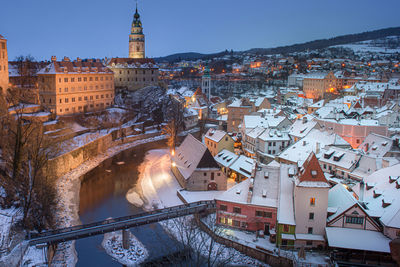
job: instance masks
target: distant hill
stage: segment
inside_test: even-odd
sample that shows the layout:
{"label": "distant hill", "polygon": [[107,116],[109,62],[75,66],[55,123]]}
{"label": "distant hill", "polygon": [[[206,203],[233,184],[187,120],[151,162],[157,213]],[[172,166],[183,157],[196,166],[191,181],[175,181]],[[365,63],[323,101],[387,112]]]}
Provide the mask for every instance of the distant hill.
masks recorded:
{"label": "distant hill", "polygon": [[[262,55],[281,54],[306,51],[306,50],[310,50],[323,49],[331,46],[347,44],[357,42],[382,38],[389,36],[400,36],[400,27],[391,27],[393,28],[388,28],[360,33],[356,34],[352,34],[344,35],[328,39],[321,39],[303,43],[277,47],[273,48],[255,48],[244,51],[235,52],[235,54],[249,53],[254,54]],[[213,54],[204,54],[192,52],[188,53],[180,53],[171,55],[164,57],[155,58],[155,62],[166,62],[164,61],[172,62],[182,60],[190,60],[205,59],[225,55],[229,53],[228,51],[224,51],[219,53]]]}

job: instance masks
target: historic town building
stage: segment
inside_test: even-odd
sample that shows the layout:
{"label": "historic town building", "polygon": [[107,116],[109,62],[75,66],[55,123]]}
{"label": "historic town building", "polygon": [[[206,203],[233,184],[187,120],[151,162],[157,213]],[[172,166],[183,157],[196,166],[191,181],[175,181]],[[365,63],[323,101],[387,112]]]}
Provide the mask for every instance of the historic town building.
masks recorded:
{"label": "historic town building", "polygon": [[145,58],[145,37],[143,33],[143,29],[139,14],[136,5],[136,11],[134,15],[134,19],[132,23],[131,32],[129,36],[129,58]]}
{"label": "historic town building", "polygon": [[8,64],[7,42],[7,41],[1,34],[0,36],[0,89],[4,91],[8,88],[9,81]]}
{"label": "historic town building", "polygon": [[108,68],[114,72],[114,78],[115,86],[116,90],[136,90],[148,86],[154,85],[158,85],[158,77],[159,75],[158,66],[155,64],[153,59],[141,58],[113,58],[108,64]]}
{"label": "historic town building", "polygon": [[61,61],[57,61],[53,55],[52,61],[49,65],[38,72],[38,83],[40,100],[42,105],[52,112],[58,115],[63,115],[79,113],[103,109],[113,105],[115,92],[114,85],[114,77],[113,72],[106,67],[98,60],[94,61],[90,60],[84,62],[78,58],[75,62],[66,57]]}

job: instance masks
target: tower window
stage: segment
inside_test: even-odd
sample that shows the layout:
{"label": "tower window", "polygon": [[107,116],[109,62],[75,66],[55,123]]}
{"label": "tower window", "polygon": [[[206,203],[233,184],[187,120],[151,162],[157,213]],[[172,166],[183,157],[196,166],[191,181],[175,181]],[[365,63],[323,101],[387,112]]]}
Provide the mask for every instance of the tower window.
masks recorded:
{"label": "tower window", "polygon": [[310,206],[315,206],[315,197],[311,197],[313,198],[310,198]]}

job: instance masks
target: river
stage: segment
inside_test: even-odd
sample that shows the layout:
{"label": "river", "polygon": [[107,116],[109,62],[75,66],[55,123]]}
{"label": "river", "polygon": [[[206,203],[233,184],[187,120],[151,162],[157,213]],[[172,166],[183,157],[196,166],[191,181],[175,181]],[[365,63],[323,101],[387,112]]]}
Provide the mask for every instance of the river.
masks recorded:
{"label": "river", "polygon": [[[134,214],[142,211],[141,208],[136,207],[127,201],[125,196],[128,190],[134,187],[138,180],[138,168],[143,161],[148,150],[165,147],[165,141],[159,141],[138,146],[121,152],[113,157],[106,160],[82,177],[80,193],[80,202],[79,211],[80,219],[83,224],[89,223],[106,219],[110,217],[119,217]],[[173,252],[177,249],[176,241],[170,238],[159,224],[151,224],[149,225],[133,228],[130,230],[143,244],[149,252],[149,257],[146,262],[156,260]],[[101,245],[103,239],[103,235],[98,235],[93,237],[81,239],[76,241],[76,250],[78,254],[78,261],[76,266],[122,266],[120,264],[107,255]]]}

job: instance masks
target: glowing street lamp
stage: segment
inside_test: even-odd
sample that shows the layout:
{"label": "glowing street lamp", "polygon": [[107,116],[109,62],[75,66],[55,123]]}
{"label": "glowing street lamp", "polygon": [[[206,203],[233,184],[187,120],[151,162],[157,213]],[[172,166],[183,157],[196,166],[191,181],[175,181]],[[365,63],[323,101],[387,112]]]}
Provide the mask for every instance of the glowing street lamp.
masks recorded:
{"label": "glowing street lamp", "polygon": [[176,163],[174,162],[172,162],[172,167],[175,167],[176,165]]}

